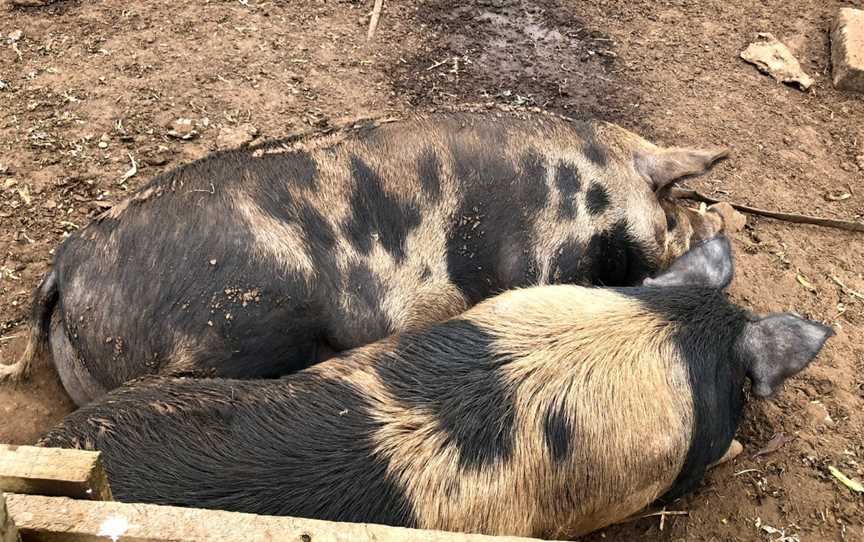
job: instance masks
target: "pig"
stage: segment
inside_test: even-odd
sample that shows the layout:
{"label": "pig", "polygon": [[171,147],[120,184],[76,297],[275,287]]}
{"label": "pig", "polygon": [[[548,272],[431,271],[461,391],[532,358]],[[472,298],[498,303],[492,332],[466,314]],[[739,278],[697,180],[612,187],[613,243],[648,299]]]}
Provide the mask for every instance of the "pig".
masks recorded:
{"label": "pig", "polygon": [[688,210],[671,199],[669,192],[677,179],[703,173],[728,152],[724,149],[661,148],[622,128],[603,122],[577,122],[547,114],[452,112],[413,117],[400,122],[369,123],[325,136],[307,137],[221,152],[158,176],[127,199],[69,237],[57,250],[52,269],[34,294],[28,347],[17,365],[1,367],[7,377],[25,374],[35,357],[47,350],[70,397],[80,406],[131,379],[149,374],[247,378],[275,378],[399,331],[421,328],[463,312],[480,301],[509,288],[555,283],[630,286],[664,268],[693,241],[712,237],[723,229],[720,214]]}
{"label": "pig", "polygon": [[707,468],[735,454],[734,435],[743,414],[745,378],[751,380],[753,395],[766,398],[777,392],[785,380],[807,366],[834,332],[830,328],[786,312],[758,316],[731,303],[724,292],[733,272],[728,239],[721,236],[693,247],[664,273],[637,287],[595,288],[572,285],[544,285],[506,291],[444,322],[397,334],[278,379],[266,381],[144,377],[74,412],[41,439],[40,446],[82,448],[101,451],[116,500],[491,534],[562,538],[582,535],[627,517],[653,502],[670,502],[697,487]]}

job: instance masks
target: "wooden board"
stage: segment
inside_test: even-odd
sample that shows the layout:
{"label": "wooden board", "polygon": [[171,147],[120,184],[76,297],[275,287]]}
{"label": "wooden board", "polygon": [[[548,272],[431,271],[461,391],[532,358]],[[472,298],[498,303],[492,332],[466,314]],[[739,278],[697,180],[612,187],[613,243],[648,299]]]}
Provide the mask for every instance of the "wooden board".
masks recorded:
{"label": "wooden board", "polygon": [[0,492],[0,542],[19,542],[19,537],[15,526],[7,512],[4,493]]}
{"label": "wooden board", "polygon": [[173,541],[196,542],[262,542],[266,541],[307,542],[526,542],[532,539],[512,537],[500,537],[408,529],[369,524],[342,523],[287,517],[260,516],[249,514],[152,505],[109,502],[79,501],[66,498],[7,494],[6,498],[9,512],[16,524],[24,542],[106,542],[113,533],[120,542],[162,542]]}
{"label": "wooden board", "polygon": [[45,448],[26,446],[0,445],[0,492],[62,496],[94,500],[111,500],[111,494],[106,475],[99,461],[99,452]]}

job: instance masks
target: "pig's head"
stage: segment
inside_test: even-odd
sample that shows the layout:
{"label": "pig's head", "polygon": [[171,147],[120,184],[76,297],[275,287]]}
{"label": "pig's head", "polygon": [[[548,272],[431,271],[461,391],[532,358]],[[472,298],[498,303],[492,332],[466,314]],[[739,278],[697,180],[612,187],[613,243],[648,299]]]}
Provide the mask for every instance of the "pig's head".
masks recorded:
{"label": "pig's head", "polygon": [[608,184],[625,200],[632,235],[644,242],[650,241],[659,268],[664,269],[696,243],[712,238],[725,231],[723,217],[718,213],[703,209],[690,209],[671,196],[672,187],[681,180],[708,172],[715,163],[728,155],[728,148],[718,147],[704,149],[683,147],[662,148],[627,130],[613,124],[598,123],[593,126],[593,135],[616,159],[608,161],[606,178],[600,181]]}
{"label": "pig's head", "polygon": [[[737,330],[734,339],[734,356],[741,365],[746,376],[751,380],[753,393],[760,397],[771,397],[782,385],[785,380],[803,370],[818,355],[825,343],[835,333],[831,328],[820,323],[805,319],[795,313],[772,313],[765,315],[757,315],[744,311],[745,322],[740,326],[727,326]],[[730,242],[722,235],[696,245],[672,263],[668,269],[656,277],[644,279],[643,285],[658,287],[705,288],[719,291],[728,287],[733,277],[733,266]],[[711,297],[703,296],[706,304]]]}

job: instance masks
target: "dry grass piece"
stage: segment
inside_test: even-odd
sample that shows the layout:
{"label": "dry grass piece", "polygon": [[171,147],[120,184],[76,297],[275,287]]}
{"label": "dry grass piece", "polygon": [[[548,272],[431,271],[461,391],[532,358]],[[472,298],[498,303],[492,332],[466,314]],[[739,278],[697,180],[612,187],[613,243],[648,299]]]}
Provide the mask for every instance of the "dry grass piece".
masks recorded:
{"label": "dry grass piece", "polygon": [[376,0],[371,15],[370,22],[367,34],[367,40],[371,39],[375,34],[383,7],[383,0]]}

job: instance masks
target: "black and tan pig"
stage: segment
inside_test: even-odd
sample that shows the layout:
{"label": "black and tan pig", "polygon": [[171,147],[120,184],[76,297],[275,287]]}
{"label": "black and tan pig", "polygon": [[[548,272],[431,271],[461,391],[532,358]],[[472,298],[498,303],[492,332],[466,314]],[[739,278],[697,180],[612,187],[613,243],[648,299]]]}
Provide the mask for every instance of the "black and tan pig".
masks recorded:
{"label": "black and tan pig", "polygon": [[35,294],[28,350],[19,365],[1,368],[6,375],[22,374],[40,351],[48,350],[66,388],[79,406],[134,377],[153,374],[262,378],[283,375],[339,351],[363,345],[398,331],[419,328],[457,314],[483,299],[510,288],[553,283],[629,286],[665,267],[695,239],[710,238],[723,226],[718,214],[690,212],[668,198],[669,187],[681,177],[703,173],[726,151],[658,147],[614,124],[575,122],[540,113],[447,113],[344,131],[333,135],[218,153],[163,174],[64,242],[57,252],[53,268]]}
{"label": "black and tan pig", "polygon": [[757,396],[769,396],[814,358],[833,331],[792,314],[754,315],[730,303],[723,291],[733,274],[728,242],[721,237],[691,249],[666,272],[642,287],[606,289],[557,284],[514,290],[482,302],[459,316],[418,331],[408,331],[359,348],[278,380],[179,379],[150,376],[114,391],[69,416],[41,440],[40,445],[101,450],[115,497],[120,500],[470,532],[564,538],[589,532],[626,517],[658,499],[669,500],[692,490],[729,448],[743,411],[745,377]]}

